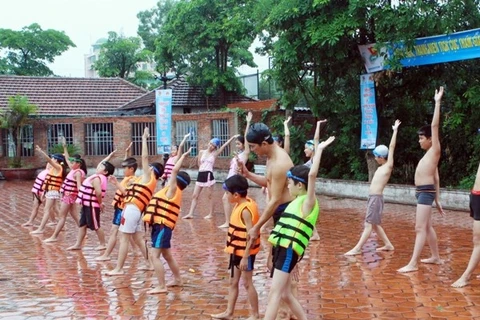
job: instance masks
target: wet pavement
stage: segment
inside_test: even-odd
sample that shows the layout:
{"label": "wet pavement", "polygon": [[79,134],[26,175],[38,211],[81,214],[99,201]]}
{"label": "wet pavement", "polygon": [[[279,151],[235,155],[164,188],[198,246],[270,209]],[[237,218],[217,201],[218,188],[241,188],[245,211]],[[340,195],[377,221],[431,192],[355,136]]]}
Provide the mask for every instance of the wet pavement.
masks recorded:
{"label": "wet pavement", "polygon": [[[116,261],[116,248],[111,262],[98,262],[94,260],[100,253],[94,249],[99,243],[93,231],[89,231],[83,251],[66,251],[67,246],[74,245],[77,229],[70,217],[57,243],[47,244],[41,241],[51,235],[53,228],[48,226],[44,235],[36,236],[28,234],[33,228],[20,227],[30,216],[32,198],[30,192],[32,182],[2,182],[0,188],[5,205],[0,208],[0,319],[210,319],[210,314],[224,311],[227,303],[229,271],[227,257],[223,252],[226,232],[215,227],[223,222],[220,185],[216,185],[214,196],[216,212],[213,220],[202,219],[206,214],[206,200],[200,200],[195,219],[179,221],[173,235],[173,254],[177,260],[185,283],[183,287],[169,289],[167,294],[151,296],[145,293],[157,284],[152,271],[138,271],[137,266],[142,262],[139,256],[129,255],[126,262],[126,274],[118,277],[105,276],[105,272],[114,268]],[[461,289],[449,287],[465,270],[471,251],[471,220],[468,212],[448,211],[446,219],[434,214],[434,224],[439,240],[440,253],[445,262],[441,265],[421,265],[418,273],[398,274],[395,270],[407,264],[412,253],[414,241],[414,206],[386,204],[383,227],[395,247],[395,252],[376,253],[377,241],[373,234],[358,257],[346,257],[342,255],[355,245],[362,231],[366,201],[320,197],[321,213],[317,226],[321,240],[311,243],[304,258],[300,263],[299,299],[309,319],[468,319],[480,317],[480,279],[473,279],[471,285]],[[253,283],[258,291],[261,315],[265,310],[270,281],[265,265],[267,255],[265,249],[257,257]],[[249,317],[245,289],[241,286],[234,319],[244,319]],[[112,210],[107,210],[101,221],[108,239]],[[260,189],[252,188],[250,194],[258,200],[261,209],[265,204]],[[183,212],[187,212],[193,187],[189,187],[184,195]],[[106,203],[110,203],[114,192],[113,187],[108,191]],[[428,246],[421,257],[429,257]],[[265,244],[267,235],[263,234],[261,242]],[[167,266],[167,282],[171,276]],[[35,221],[40,222],[42,211]]]}

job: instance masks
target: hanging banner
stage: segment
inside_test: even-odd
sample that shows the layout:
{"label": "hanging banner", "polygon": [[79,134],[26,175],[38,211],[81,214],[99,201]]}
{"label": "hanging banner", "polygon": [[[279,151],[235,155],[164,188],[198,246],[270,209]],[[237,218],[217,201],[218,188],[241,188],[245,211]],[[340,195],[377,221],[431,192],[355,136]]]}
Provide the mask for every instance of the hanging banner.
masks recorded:
{"label": "hanging banner", "polygon": [[171,147],[172,116],[172,89],[162,89],[155,91],[156,117],[156,125],[157,147],[157,154],[169,154]]}
{"label": "hanging banner", "polygon": [[375,97],[375,85],[372,74],[365,74],[361,76],[360,91],[361,109],[362,113],[361,128],[361,136],[360,149],[374,149],[376,145],[377,132],[378,126]]}
{"label": "hanging banner", "polygon": [[[478,58],[480,57],[480,28],[444,35],[420,38],[416,39],[413,48],[409,51],[405,51],[405,57],[399,61],[405,67],[416,66],[457,61]],[[384,48],[380,49],[380,53],[374,49],[375,44],[363,45],[359,46],[360,53],[364,61],[367,72],[374,72],[386,69],[384,65],[384,56],[390,56],[398,50],[404,50],[405,46],[403,43],[395,44],[395,49],[391,50]]]}

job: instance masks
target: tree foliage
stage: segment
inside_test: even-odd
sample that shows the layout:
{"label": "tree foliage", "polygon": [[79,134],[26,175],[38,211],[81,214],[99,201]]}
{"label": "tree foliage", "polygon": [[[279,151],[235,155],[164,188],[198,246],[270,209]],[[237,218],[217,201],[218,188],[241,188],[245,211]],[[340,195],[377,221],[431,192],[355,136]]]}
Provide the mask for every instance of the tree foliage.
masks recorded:
{"label": "tree foliage", "polygon": [[[272,75],[284,93],[281,101],[290,110],[302,100],[308,105],[316,117],[328,118],[327,134],[335,134],[337,138],[329,153],[322,161],[322,166],[327,168],[327,176],[334,178],[367,179],[365,152],[359,150],[360,122],[359,93],[359,76],[365,72],[358,48],[358,44],[406,42],[407,48],[412,45],[415,38],[456,32],[480,27],[479,0],[426,1],[401,1],[397,7],[391,7],[390,1],[366,0],[351,1],[341,0],[259,0],[254,16],[263,23],[259,28],[264,46],[260,51],[273,57]],[[396,166],[391,181],[401,183],[412,183],[415,167],[422,154],[417,142],[417,128],[432,121],[434,89],[441,85],[446,85],[447,89],[442,109],[442,120],[441,140],[443,152],[440,167],[442,185],[456,185],[470,176],[479,160],[479,145],[477,131],[479,120],[478,104],[480,88],[477,78],[467,75],[478,74],[480,67],[477,61],[471,60],[417,67],[401,68],[398,62],[402,52],[397,52],[395,57],[389,61],[392,70],[375,73],[379,136],[378,143],[388,144],[391,136],[391,126],[396,118],[402,120],[397,143]]]}
{"label": "tree foliage", "polygon": [[101,77],[115,77],[126,78],[131,77],[133,78],[139,62],[147,62],[151,61],[152,56],[150,51],[143,49],[141,39],[138,37],[126,37],[115,32],[111,31],[106,42],[101,45],[100,54],[98,59],[94,64],[94,69],[98,72]]}
{"label": "tree foliage", "polygon": [[56,57],[60,55],[71,47],[76,46],[64,32],[50,29],[44,30],[37,24],[35,23],[23,28],[19,31],[8,29],[0,29],[0,49],[5,51],[4,57],[0,57],[0,74],[8,74],[28,76],[49,76],[53,75],[53,71],[47,66],[47,63],[53,63]]}

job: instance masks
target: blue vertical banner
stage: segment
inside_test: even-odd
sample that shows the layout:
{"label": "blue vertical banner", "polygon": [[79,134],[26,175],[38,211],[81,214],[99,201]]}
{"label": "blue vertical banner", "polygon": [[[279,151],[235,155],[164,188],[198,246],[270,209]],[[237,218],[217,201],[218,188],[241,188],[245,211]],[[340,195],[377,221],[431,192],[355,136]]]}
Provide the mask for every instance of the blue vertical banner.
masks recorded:
{"label": "blue vertical banner", "polygon": [[378,126],[375,97],[375,84],[373,78],[373,74],[365,74],[361,75],[360,88],[360,95],[362,116],[361,127],[361,138],[360,149],[374,149],[376,145],[377,132]]}
{"label": "blue vertical banner", "polygon": [[171,145],[172,117],[172,89],[163,89],[155,91],[156,115],[156,125],[157,147],[157,154],[161,154],[170,153]]}

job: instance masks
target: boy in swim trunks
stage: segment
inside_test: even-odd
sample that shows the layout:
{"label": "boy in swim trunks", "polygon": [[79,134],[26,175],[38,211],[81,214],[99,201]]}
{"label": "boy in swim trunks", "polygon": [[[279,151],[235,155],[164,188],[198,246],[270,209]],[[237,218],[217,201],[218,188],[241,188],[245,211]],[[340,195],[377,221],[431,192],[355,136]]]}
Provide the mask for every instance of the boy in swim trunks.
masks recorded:
{"label": "boy in swim trunks", "polygon": [[388,149],[385,145],[378,145],[373,151],[375,159],[380,166],[376,171],[373,177],[369,190],[369,195],[367,205],[367,212],[365,220],[365,227],[360,239],[354,248],[344,254],[350,256],[357,255],[362,253],[361,249],[368,239],[373,229],[384,243],[383,247],[377,249],[377,251],[392,251],[394,248],[380,224],[384,206],[383,191],[392,173],[394,161],[394,152],[398,128],[401,122],[397,119],[392,127],[393,133],[389,147]]}
{"label": "boy in swim trunks", "polygon": [[210,315],[215,319],[233,319],[234,310],[238,295],[238,290],[240,278],[243,278],[243,282],[248,295],[248,299],[251,309],[251,313],[250,320],[254,320],[259,319],[258,302],[258,295],[252,280],[255,258],[260,249],[260,237],[253,241],[247,241],[247,233],[251,228],[259,219],[258,208],[256,202],[247,196],[248,190],[248,182],[246,178],[237,174],[228,178],[223,185],[228,201],[235,205],[230,216],[228,235],[225,251],[230,254],[230,259],[229,268],[231,272],[227,309],[222,313]]}
{"label": "boy in swim trunks", "polygon": [[460,278],[452,284],[452,287],[456,287],[458,288],[463,287],[469,284],[470,277],[474,270],[477,266],[480,261],[480,164],[479,164],[473,188],[470,195],[470,216],[474,219],[473,224],[473,245],[474,245],[470,259],[468,265],[466,269]]}
{"label": "boy in swim trunks", "polygon": [[444,213],[439,200],[439,188],[440,184],[438,170],[437,166],[440,158],[441,150],[439,139],[440,109],[441,101],[445,89],[441,86],[435,93],[434,97],[435,103],[433,118],[430,126],[424,126],[418,132],[420,147],[427,152],[418,163],[415,174],[415,180],[417,204],[415,229],[416,235],[414,250],[410,262],[405,266],[396,271],[403,273],[418,271],[418,261],[426,241],[428,241],[431,252],[431,257],[427,259],[422,259],[421,263],[440,264],[442,262],[439,255],[437,237],[432,225],[432,205],[434,200],[437,209],[443,217]]}

